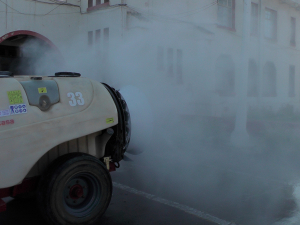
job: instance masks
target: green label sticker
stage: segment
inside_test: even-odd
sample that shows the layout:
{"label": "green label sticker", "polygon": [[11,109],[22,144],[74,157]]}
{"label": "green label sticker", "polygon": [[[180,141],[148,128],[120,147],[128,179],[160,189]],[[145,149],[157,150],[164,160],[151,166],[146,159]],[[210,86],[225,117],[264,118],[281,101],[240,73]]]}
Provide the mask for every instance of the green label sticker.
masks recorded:
{"label": "green label sticker", "polygon": [[22,94],[20,90],[15,90],[17,91],[8,91],[7,93],[10,105],[20,104],[24,103],[23,102]]}
{"label": "green label sticker", "polygon": [[106,118],[106,123],[109,124],[110,123],[114,123],[114,118],[108,118],[107,120]]}
{"label": "green label sticker", "polygon": [[43,93],[47,93],[47,88],[45,87],[40,87],[42,88],[38,88],[38,91],[41,95]]}

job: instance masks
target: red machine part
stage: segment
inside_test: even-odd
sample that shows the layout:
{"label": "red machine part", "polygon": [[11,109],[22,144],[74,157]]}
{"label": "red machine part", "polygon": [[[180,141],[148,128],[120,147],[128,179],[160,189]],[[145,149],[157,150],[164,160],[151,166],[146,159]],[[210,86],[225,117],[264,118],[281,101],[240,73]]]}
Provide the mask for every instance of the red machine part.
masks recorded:
{"label": "red machine part", "polygon": [[6,204],[1,198],[0,201],[0,212],[6,211]]}
{"label": "red machine part", "polygon": [[2,198],[9,197],[14,197],[18,195],[36,190],[36,189],[38,185],[39,177],[36,177],[32,178],[24,179],[22,183],[18,185],[8,188],[0,189],[0,212],[6,211],[6,204],[2,199]]}
{"label": "red machine part", "polygon": [[110,166],[109,172],[111,172],[116,171],[116,167],[114,163],[115,162],[110,162],[109,166]]}

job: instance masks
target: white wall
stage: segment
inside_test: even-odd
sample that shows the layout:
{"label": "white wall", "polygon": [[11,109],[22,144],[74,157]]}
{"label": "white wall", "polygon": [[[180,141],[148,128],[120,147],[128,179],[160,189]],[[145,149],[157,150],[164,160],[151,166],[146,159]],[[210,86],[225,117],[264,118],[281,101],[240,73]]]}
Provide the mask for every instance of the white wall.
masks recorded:
{"label": "white wall", "polygon": [[[199,89],[211,92],[215,91],[215,64],[218,57],[223,54],[231,55],[236,67],[236,85],[238,80],[243,26],[243,2],[236,0],[235,31],[225,29],[217,27],[217,12],[218,8],[214,0],[184,0],[119,0],[111,1],[111,6],[103,7],[91,12],[87,12],[87,0],[71,0],[67,2],[81,6],[81,14],[79,7],[71,6],[60,6],[44,17],[39,14],[47,14],[58,5],[44,4],[32,1],[26,1],[10,0],[9,5],[19,11],[30,15],[20,14],[0,3],[0,18],[4,21],[0,25],[0,36],[15,30],[31,30],[39,33],[50,39],[62,52],[67,59],[76,52],[72,49],[76,47],[71,39],[77,40],[82,50],[88,51],[87,40],[89,31],[100,29],[102,34],[104,28],[109,28],[110,34],[109,48],[110,50],[109,61],[101,71],[105,71],[108,77],[114,74],[120,74],[113,66],[123,59],[115,56],[124,43],[129,50],[144,46],[149,52],[134,50],[137,54],[141,54],[152,70],[148,71],[155,76],[165,76],[165,72],[156,72],[156,58],[158,46],[183,50],[184,60],[183,70],[184,82],[183,86],[192,84],[193,89]],[[263,19],[265,6],[278,11],[278,37],[276,41],[271,41],[257,37],[251,37],[251,49],[249,58],[253,58],[263,67],[266,62],[273,61],[277,70],[277,98],[248,98],[252,104],[258,104],[265,103],[279,105],[283,103],[292,103],[298,106],[300,101],[300,68],[297,64],[300,59],[299,48],[300,44],[299,40],[296,47],[291,47],[289,42],[290,34],[290,16],[296,17],[297,33],[297,41],[300,36],[300,13],[289,5],[280,3],[279,0],[269,1],[264,0],[262,7],[262,15]],[[288,72],[289,65],[296,65],[296,98],[288,97]],[[229,97],[222,100],[234,105],[235,98]],[[103,56],[95,55],[96,60],[102,61]],[[196,26],[206,28],[208,32],[199,30]],[[128,5],[122,7],[115,5],[120,3]],[[126,12],[139,12],[134,16]],[[100,50],[104,47],[104,43],[99,46]],[[135,46],[134,41],[139,41]],[[258,3],[258,0],[252,1]]]}

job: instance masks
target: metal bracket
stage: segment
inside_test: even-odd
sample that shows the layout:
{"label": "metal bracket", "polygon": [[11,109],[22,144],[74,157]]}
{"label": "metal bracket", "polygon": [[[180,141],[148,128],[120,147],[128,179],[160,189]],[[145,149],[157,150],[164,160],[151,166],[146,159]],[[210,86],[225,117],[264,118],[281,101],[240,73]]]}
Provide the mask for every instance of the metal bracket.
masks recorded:
{"label": "metal bracket", "polygon": [[109,172],[110,168],[110,165],[111,157],[104,157],[104,163],[105,163],[108,170]]}

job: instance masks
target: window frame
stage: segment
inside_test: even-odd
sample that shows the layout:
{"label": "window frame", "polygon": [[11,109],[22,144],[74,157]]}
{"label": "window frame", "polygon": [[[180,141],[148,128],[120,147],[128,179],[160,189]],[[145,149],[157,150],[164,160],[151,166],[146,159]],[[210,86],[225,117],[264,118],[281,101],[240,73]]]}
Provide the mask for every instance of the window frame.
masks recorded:
{"label": "window frame", "polygon": [[107,45],[109,44],[110,33],[110,29],[111,28],[107,27],[103,29],[103,36],[104,44]]}
{"label": "window frame", "polygon": [[101,29],[97,29],[96,31],[95,29],[95,44],[100,44],[101,36]]}
{"label": "window frame", "polygon": [[247,93],[247,97],[259,97],[259,70],[257,62],[252,58],[250,58],[248,62],[248,82]]}
{"label": "window frame", "polygon": [[231,55],[226,54],[222,54],[217,58],[215,66],[215,92],[219,94],[220,97],[235,97],[236,95],[236,91],[235,93],[236,87],[236,68],[235,64]]}
{"label": "window frame", "polygon": [[167,48],[167,71],[168,77],[174,77],[174,52],[175,52],[173,48]]}
{"label": "window frame", "polygon": [[[251,17],[250,34],[252,36],[258,36],[259,32],[259,4],[257,3],[251,2]],[[255,6],[257,9],[257,13],[254,15],[253,16],[252,6]],[[254,33],[253,31],[253,26],[255,29]],[[255,17],[255,18],[252,17],[256,16]],[[256,24],[253,24],[254,23]]]}
{"label": "window frame", "polygon": [[94,5],[93,4],[93,0],[88,0],[88,8],[92,8]]}
{"label": "window frame", "polygon": [[88,31],[88,46],[90,47],[94,45],[94,31]]}
{"label": "window frame", "polygon": [[[289,68],[289,86],[288,95],[291,99],[292,98],[296,97],[295,79],[296,79],[296,66],[294,65],[290,65]],[[291,78],[292,76],[293,78],[292,80]],[[293,80],[293,83],[292,81]]]}
{"label": "window frame", "polygon": [[164,56],[165,58],[164,53],[165,55],[164,48],[162,46],[158,46],[157,49],[157,71],[163,71],[165,70],[164,63]]}
{"label": "window frame", "polygon": [[266,24],[266,12],[268,11],[274,13],[275,17],[274,31],[273,36],[272,38],[266,36],[266,31],[265,26],[266,26],[264,23],[264,38],[271,41],[277,41],[278,35],[278,13],[277,11],[267,7],[265,9],[265,14],[264,21]]}
{"label": "window frame", "polygon": [[110,1],[108,0],[104,0],[104,3],[101,3],[101,0],[99,5],[96,0],[96,5],[94,5],[90,7],[87,8],[87,12],[89,12],[99,9],[103,7],[107,7],[110,6]]}
{"label": "window frame", "polygon": [[183,84],[183,50],[181,49],[177,49],[176,52],[176,72],[177,84]]}
{"label": "window frame", "polygon": [[296,37],[297,39],[296,31],[297,27],[296,29],[296,19],[295,17],[291,17],[291,21],[290,19],[291,25],[291,34],[290,41],[290,45],[294,47],[296,46],[296,39],[297,41]]}
{"label": "window frame", "polygon": [[[232,0],[232,27],[230,27],[222,25],[219,24],[219,19],[218,17],[218,22],[217,27],[221,28],[235,32],[236,30],[235,15],[235,0]],[[219,9],[219,0],[217,2],[217,7],[218,5],[217,9],[218,11]],[[219,12],[217,11],[217,18],[219,14],[218,14]],[[222,6],[220,7],[226,7],[224,6],[220,5]]]}
{"label": "window frame", "polygon": [[274,62],[269,61],[267,62],[266,62],[263,68],[263,76],[262,93],[262,97],[278,97],[278,93],[277,87],[278,89],[277,78],[278,80],[277,70],[275,66]]}

